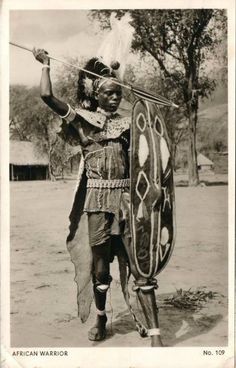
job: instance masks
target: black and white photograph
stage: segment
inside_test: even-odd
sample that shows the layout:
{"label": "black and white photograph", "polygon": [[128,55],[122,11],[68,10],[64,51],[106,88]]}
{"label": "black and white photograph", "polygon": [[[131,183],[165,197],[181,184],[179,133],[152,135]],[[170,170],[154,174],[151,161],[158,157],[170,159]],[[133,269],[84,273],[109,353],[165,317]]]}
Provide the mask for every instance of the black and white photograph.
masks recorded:
{"label": "black and white photograph", "polygon": [[2,3],[1,50],[1,221],[2,363],[3,367],[124,368],[159,367],[234,368],[234,341],[234,169],[235,40],[234,5],[232,1],[164,2],[103,2],[62,1],[57,3],[42,1],[28,2],[6,1]]}

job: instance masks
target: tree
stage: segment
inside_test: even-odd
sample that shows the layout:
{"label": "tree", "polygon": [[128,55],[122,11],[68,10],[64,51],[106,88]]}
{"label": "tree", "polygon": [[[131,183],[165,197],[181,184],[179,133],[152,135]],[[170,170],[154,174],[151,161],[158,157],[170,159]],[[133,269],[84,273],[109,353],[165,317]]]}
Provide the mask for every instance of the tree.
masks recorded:
{"label": "tree", "polygon": [[[69,65],[62,64],[58,66],[55,74],[54,93],[61,99],[74,106],[77,104],[77,90],[78,84],[79,70]],[[78,57],[71,58],[64,58],[68,63],[75,66],[78,65],[80,66],[85,64],[85,60],[76,58]],[[63,76],[63,78],[60,77]]]}
{"label": "tree", "polygon": [[75,152],[69,145],[62,141],[57,134],[59,123],[58,119],[52,111],[44,105],[40,98],[39,88],[37,87],[28,88],[22,85],[10,86],[10,135],[11,139],[21,140],[34,142],[39,154],[42,153],[46,153],[49,160],[49,175],[51,180],[55,178],[55,175],[59,172],[63,175],[63,169]]}
{"label": "tree", "polygon": [[11,139],[20,140],[24,140],[28,141],[30,138],[32,128],[31,123],[32,123],[29,119],[29,115],[32,108],[32,102],[34,101],[35,89],[31,91],[26,86],[22,85],[14,85],[10,87],[10,123],[9,121],[10,129],[10,135]]}
{"label": "tree", "polygon": [[[170,97],[177,92],[181,97],[180,101],[183,101],[184,113],[188,122],[188,157],[189,185],[197,185],[199,181],[197,165],[196,140],[196,130],[198,119],[199,98],[207,97],[215,89],[215,80],[210,77],[207,71],[207,63],[212,55],[214,50],[225,37],[221,37],[221,33],[226,33],[226,18],[224,10],[202,9],[180,10],[151,10],[129,10],[132,18],[132,24],[135,29],[135,38],[132,46],[134,50],[138,50],[144,54],[148,53],[155,59],[158,64],[165,81],[169,84],[170,89],[166,97]],[[95,10],[90,12],[92,17],[99,19],[103,28],[108,27],[110,10]],[[125,14],[127,10],[118,10],[116,13],[118,19]]]}
{"label": "tree", "polygon": [[[154,60],[149,54],[144,57],[136,58],[134,63],[127,65],[124,79],[127,84],[135,84],[135,86],[142,88],[146,90],[150,90],[154,93],[171,97],[172,101],[178,101],[180,108],[177,109],[173,107],[161,107],[161,111],[167,127],[171,145],[172,160],[174,170],[176,167],[176,154],[178,145],[182,143],[183,139],[186,139],[187,130],[186,117],[183,110],[181,100],[182,97],[178,89],[172,89],[171,86],[170,80],[164,78]],[[124,98],[131,103],[133,103],[135,99],[134,95],[126,90],[124,92]]]}

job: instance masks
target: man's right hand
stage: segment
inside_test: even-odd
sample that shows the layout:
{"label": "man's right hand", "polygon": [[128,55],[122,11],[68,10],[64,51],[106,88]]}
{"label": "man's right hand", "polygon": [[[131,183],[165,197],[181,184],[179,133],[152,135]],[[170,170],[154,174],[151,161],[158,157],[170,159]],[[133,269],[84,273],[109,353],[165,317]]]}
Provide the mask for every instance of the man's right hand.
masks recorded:
{"label": "man's right hand", "polygon": [[39,49],[33,48],[33,52],[32,50],[34,56],[36,60],[45,65],[50,65],[50,58],[48,56],[48,52],[43,49]]}

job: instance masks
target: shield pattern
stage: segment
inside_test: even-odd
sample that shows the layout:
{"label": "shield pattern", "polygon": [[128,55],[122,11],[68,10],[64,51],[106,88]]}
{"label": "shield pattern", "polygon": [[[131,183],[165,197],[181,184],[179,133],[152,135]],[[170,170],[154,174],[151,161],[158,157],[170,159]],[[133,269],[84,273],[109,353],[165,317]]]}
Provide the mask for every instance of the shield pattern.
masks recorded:
{"label": "shield pattern", "polygon": [[130,217],[132,244],[132,254],[134,259],[132,260],[139,276],[147,279],[151,279],[161,272],[167,263],[171,255],[174,246],[175,234],[175,210],[174,191],[173,174],[169,140],[166,127],[158,106],[155,104],[141,100],[137,100],[133,108],[131,134],[130,161],[130,173],[131,181],[130,196],[131,200],[130,213]]}

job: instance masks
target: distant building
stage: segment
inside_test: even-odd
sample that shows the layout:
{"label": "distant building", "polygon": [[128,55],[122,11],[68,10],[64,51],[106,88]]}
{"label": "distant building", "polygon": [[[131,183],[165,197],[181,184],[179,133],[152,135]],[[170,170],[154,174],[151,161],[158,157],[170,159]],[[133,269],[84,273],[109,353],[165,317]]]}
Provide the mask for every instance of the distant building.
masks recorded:
{"label": "distant building", "polygon": [[199,153],[197,156],[197,160],[198,170],[201,171],[209,171],[214,169],[214,163],[209,159],[205,156],[203,154]]}
{"label": "distant building", "polygon": [[49,171],[49,160],[46,154],[39,154],[36,149],[34,144],[32,142],[22,141],[10,141],[10,180],[14,181],[19,180],[44,180],[48,179]]}

